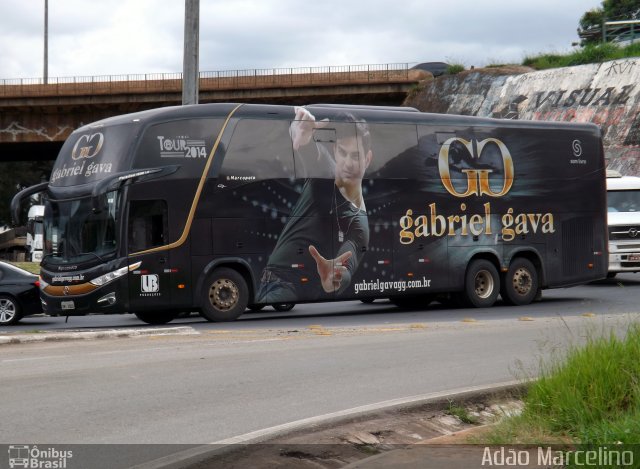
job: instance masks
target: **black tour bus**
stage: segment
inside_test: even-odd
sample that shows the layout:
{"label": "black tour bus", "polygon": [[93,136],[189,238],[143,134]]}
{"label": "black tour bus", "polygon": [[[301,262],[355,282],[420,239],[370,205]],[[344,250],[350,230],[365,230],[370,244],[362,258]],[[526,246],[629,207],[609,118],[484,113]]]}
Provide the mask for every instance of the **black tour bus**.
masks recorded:
{"label": "black tour bus", "polygon": [[21,191],[12,201],[13,218],[18,216],[21,200],[43,191],[45,203],[45,243],[41,271],[41,299],[49,315],[79,315],[91,313],[135,313],[142,321],[159,324],[172,320],[179,312],[199,310],[210,321],[234,320],[248,308],[255,311],[269,304],[282,310],[302,302],[387,298],[400,307],[424,307],[435,299],[476,307],[490,307],[500,294],[503,303],[521,305],[534,301],[542,289],[569,286],[606,277],[607,268],[605,165],[599,128],[595,125],[507,120],[423,113],[407,108],[315,104],[303,107],[238,104],[208,104],[163,108],[105,119],[74,131],[60,151],[49,181]]}

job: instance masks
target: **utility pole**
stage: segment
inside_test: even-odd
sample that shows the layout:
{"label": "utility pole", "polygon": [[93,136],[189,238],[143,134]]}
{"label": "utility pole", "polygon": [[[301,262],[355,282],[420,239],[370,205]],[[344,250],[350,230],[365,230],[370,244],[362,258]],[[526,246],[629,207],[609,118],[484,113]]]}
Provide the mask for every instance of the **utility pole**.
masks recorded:
{"label": "utility pole", "polygon": [[44,58],[43,81],[44,84],[48,84],[48,0],[44,0]]}
{"label": "utility pole", "polygon": [[184,50],[183,69],[182,104],[198,104],[199,86],[199,0],[185,0]]}

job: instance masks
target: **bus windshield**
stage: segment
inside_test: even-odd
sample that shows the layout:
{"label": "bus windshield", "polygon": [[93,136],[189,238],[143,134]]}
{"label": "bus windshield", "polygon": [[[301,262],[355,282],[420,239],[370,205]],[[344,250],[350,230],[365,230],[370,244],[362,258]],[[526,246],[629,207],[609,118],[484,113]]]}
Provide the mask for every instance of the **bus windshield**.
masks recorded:
{"label": "bus windshield", "polygon": [[63,201],[46,200],[46,206],[44,223],[45,239],[44,255],[47,261],[54,264],[75,264],[97,259],[101,261],[114,255],[117,247],[116,223],[118,212],[118,195],[116,191],[112,191],[105,194],[103,209],[97,212],[92,210],[92,197]]}

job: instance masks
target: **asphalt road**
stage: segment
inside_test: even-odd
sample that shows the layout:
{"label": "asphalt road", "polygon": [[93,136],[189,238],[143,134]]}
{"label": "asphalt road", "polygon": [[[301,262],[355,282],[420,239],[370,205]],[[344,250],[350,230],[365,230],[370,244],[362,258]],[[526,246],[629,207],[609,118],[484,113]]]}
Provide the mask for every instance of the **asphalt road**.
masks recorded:
{"label": "asphalt road", "polygon": [[[254,328],[275,328],[321,324],[328,327],[351,326],[361,326],[392,323],[409,324],[413,322],[455,322],[468,317],[486,320],[523,316],[540,317],[555,316],[560,313],[579,314],[590,312],[618,314],[633,311],[640,311],[640,274],[620,274],[615,278],[575,287],[543,291],[542,301],[519,307],[502,306],[499,300],[493,308],[479,309],[448,308],[434,301],[427,309],[416,311],[400,311],[386,300],[378,300],[372,304],[364,304],[357,301],[298,305],[289,313],[279,313],[269,308],[257,313],[246,313],[233,323],[216,324],[208,322],[195,313],[188,317],[174,320],[166,326],[188,325],[199,330]],[[95,315],[80,317],[26,317],[16,326],[0,327],[0,332],[74,330],[110,328],[157,327],[144,324],[133,315]]]}
{"label": "asphalt road", "polygon": [[[367,305],[354,302],[318,305],[299,305],[290,313],[247,314],[232,324],[210,324],[196,317],[174,321],[194,327],[200,334],[186,337],[147,337],[124,339],[41,343],[0,346],[0,444],[126,443],[207,444],[298,420],[389,400],[513,380],[536,374],[539,360],[611,327],[622,334],[640,310],[640,275],[629,275],[587,286],[546,292],[542,301],[526,307],[497,306],[489,309],[447,309],[436,304],[424,311],[399,312],[385,301]],[[63,318],[32,318],[24,320],[23,330],[146,327],[132,316],[94,316],[85,318],[70,318],[66,326]]]}

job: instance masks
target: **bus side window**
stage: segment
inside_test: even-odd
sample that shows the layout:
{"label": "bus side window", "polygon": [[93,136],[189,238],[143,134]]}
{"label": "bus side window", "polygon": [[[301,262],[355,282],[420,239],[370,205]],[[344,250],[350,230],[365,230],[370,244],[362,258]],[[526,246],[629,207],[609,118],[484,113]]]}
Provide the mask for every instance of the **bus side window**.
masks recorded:
{"label": "bus side window", "polygon": [[167,203],[163,200],[130,200],[128,230],[128,249],[129,253],[137,252],[166,244],[168,228],[168,222]]}
{"label": "bus side window", "polygon": [[290,178],[294,176],[292,144],[289,132],[289,122],[282,120],[271,120],[243,119],[237,125],[223,161],[220,175],[226,186],[236,186],[257,180],[281,178]]}

